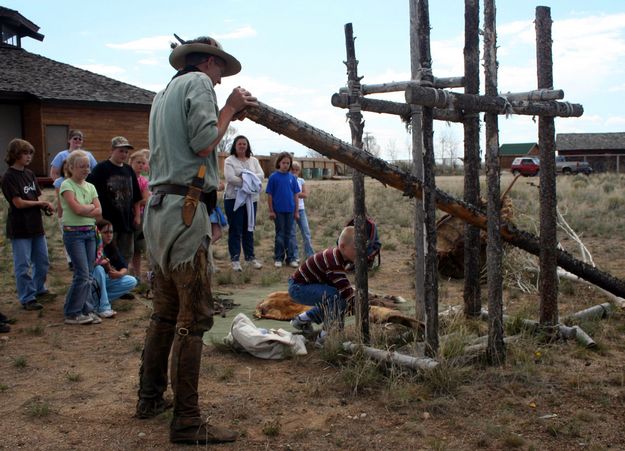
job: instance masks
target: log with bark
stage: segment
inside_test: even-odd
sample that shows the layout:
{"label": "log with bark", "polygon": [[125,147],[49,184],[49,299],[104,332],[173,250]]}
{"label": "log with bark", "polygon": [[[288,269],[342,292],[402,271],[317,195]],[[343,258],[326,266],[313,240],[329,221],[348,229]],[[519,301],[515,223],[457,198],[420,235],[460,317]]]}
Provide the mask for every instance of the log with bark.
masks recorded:
{"label": "log with bark", "polygon": [[583,115],[583,106],[579,104],[574,104],[567,102],[560,102],[553,100],[540,101],[510,100],[502,96],[483,96],[467,94],[461,94],[439,89],[413,85],[409,85],[405,92],[406,102],[433,108],[450,109],[467,112],[483,112],[507,115],[511,114],[537,116],[570,117],[579,117]]}
{"label": "log with bark", "polygon": [[[364,152],[324,131],[281,111],[260,102],[258,106],[248,107],[245,112],[249,119],[275,132],[286,136],[316,151],[329,158],[334,159],[401,191],[409,197],[422,196],[422,180],[370,154]],[[565,251],[558,250],[557,262],[560,267],[581,278],[620,297],[625,297],[625,281],[611,275],[575,258]],[[486,231],[487,219],[484,211],[474,206],[467,204],[440,190],[434,189],[438,208]],[[538,237],[527,232],[519,230],[513,224],[503,221],[501,229],[502,238],[513,245],[536,256],[540,255],[540,243]]]}

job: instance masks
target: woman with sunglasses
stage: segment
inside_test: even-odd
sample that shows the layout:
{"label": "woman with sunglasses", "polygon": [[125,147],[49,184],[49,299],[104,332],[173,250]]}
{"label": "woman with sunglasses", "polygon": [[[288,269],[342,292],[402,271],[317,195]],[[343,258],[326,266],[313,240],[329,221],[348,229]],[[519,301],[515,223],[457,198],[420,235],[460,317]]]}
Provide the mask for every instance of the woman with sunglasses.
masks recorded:
{"label": "woman with sunglasses", "polygon": [[72,151],[79,149],[83,150],[87,155],[89,159],[90,169],[93,170],[97,163],[97,161],[90,152],[84,150],[82,147],[84,140],[84,134],[79,130],[70,130],[68,138],[68,149],[62,151],[57,154],[51,162],[50,177],[54,180],[62,176],[62,168],[64,162]]}

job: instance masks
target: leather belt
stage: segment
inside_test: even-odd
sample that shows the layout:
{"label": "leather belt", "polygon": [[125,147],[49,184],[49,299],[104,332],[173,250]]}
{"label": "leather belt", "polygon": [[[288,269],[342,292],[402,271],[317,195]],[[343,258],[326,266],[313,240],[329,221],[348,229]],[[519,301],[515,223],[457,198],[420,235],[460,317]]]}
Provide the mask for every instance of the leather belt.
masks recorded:
{"label": "leather belt", "polygon": [[[152,194],[171,194],[185,197],[189,191],[189,187],[184,185],[170,184],[161,184],[153,187]],[[214,190],[209,192],[202,192],[199,200],[205,204],[208,210],[209,215],[213,211],[216,205],[217,201],[217,192],[218,191]]]}

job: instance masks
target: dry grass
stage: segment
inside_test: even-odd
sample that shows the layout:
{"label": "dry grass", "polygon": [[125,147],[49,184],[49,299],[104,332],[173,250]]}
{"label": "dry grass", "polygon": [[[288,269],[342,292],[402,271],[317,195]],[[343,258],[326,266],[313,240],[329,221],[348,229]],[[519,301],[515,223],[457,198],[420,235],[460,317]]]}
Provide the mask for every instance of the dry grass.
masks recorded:
{"label": "dry grass", "polygon": [[[519,318],[537,319],[539,300],[535,274],[526,269],[537,261],[534,257],[507,247],[505,262],[504,310],[514,318],[506,327],[506,335],[521,334],[520,340],[507,346],[507,360],[499,367],[489,367],[480,360],[459,363],[465,349],[479,335],[487,334],[487,323],[457,315],[440,321],[441,341],[438,370],[414,374],[392,365],[375,363],[361,355],[349,356],[340,348],[344,339],[358,339],[349,325],[343,335],[331,336],[323,350],[279,363],[261,361],[208,346],[211,358],[202,361],[202,402],[211,405],[211,412],[227,410],[226,418],[250,434],[241,438],[240,448],[309,449],[312,437],[320,449],[477,449],[555,449],[585,447],[592,449],[619,448],[623,440],[621,413],[625,405],[625,373],[621,365],[625,354],[625,316],[620,310],[607,320],[580,323],[599,345],[597,350],[582,349],[574,342],[548,342],[525,331]],[[624,258],[625,177],[607,174],[557,178],[559,206],[565,217],[587,245],[599,267],[625,278]],[[369,288],[413,299],[412,244],[412,201],[370,179],[366,180],[368,213],[377,220],[382,245],[382,269],[371,275]],[[0,376],[0,403],[10,402],[21,380],[45,372],[35,352],[43,346],[61,362],[74,346],[63,328],[43,329],[47,316],[21,326],[18,315],[16,340],[30,343],[31,348],[18,350],[2,344],[4,376]],[[351,181],[313,182],[307,209],[316,251],[335,243],[340,229],[352,215]],[[272,268],[273,224],[267,218],[265,196],[261,197],[256,235],[256,254],[266,265],[261,271],[230,272],[225,239],[216,246],[214,257],[221,271],[214,277],[217,284],[232,288],[269,286],[287,278],[290,270]],[[132,302],[121,301],[114,306],[129,323],[119,322],[107,349],[98,351],[101,358],[116,355],[111,370],[125,381],[124,403],[133,404],[138,356],[146,315]],[[524,230],[537,231],[538,194],[536,178],[520,179],[511,192],[517,225]],[[52,264],[49,281],[51,290],[59,294],[54,307],[59,309],[69,278],[60,244],[60,234],[55,220],[45,217]],[[562,316],[605,301],[605,297],[588,284],[562,283],[559,301]],[[44,421],[59,421],[49,430],[68,429],[56,411],[72,416],[60,403],[73,401],[60,395],[18,404],[28,423],[47,416]],[[0,295],[0,311],[16,302],[10,245],[0,246]],[[46,392],[57,393],[59,381],[74,390],[91,381],[85,368],[62,368]],[[462,281],[439,280],[440,308],[462,305]],[[375,346],[393,351],[404,345],[393,331],[372,327],[372,340]],[[126,442],[122,448],[157,446],[151,436],[166,428],[167,417],[140,427],[152,428],[145,444]],[[461,198],[462,180],[458,177],[438,177],[438,187]],[[323,417],[309,429],[296,428],[289,419],[301,415],[307,420]],[[563,247],[576,255],[578,249],[561,234]],[[0,205],[0,221],[4,221],[7,203]],[[124,410],[123,422],[136,426]],[[361,412],[367,412],[366,420],[353,420]],[[411,340],[402,350],[415,349]],[[121,435],[137,436],[126,428]],[[511,179],[507,175],[502,182],[503,189]],[[481,287],[485,304],[486,286]],[[276,387],[286,388],[281,396]],[[119,393],[111,403],[119,403]],[[557,417],[540,418],[555,413]]]}

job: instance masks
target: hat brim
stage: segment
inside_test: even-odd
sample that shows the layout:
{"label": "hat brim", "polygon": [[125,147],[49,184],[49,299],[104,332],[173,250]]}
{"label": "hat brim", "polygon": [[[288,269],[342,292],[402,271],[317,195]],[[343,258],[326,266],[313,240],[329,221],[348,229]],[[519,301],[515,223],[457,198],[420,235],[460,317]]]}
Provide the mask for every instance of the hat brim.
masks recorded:
{"label": "hat brim", "polygon": [[180,45],[173,49],[169,57],[170,64],[174,69],[179,70],[185,66],[185,56],[191,53],[204,53],[210,55],[216,56],[225,61],[226,65],[222,77],[235,75],[241,71],[241,64],[237,59],[228,53],[214,46],[201,43],[192,43]]}

